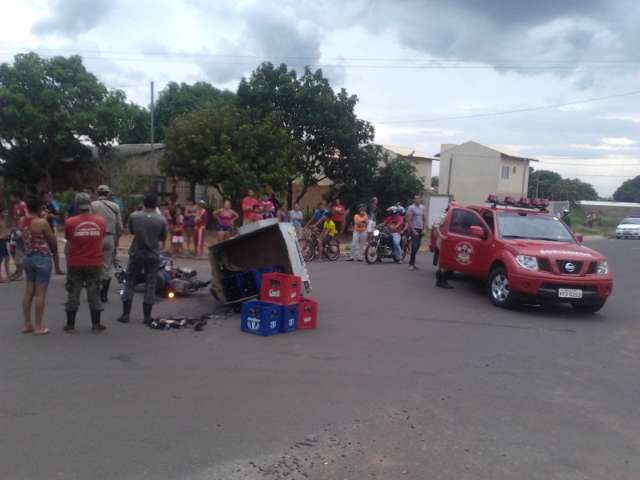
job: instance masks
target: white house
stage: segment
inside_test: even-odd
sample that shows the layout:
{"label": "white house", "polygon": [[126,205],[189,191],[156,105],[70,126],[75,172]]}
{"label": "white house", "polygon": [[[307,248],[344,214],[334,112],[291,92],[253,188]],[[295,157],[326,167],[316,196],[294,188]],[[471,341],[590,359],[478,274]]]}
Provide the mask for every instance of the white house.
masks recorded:
{"label": "white house", "polygon": [[509,152],[500,147],[490,147],[471,141],[458,145],[442,144],[440,154],[439,193],[453,196],[458,201],[464,204],[484,202],[490,194],[496,194],[500,196],[526,197],[528,192],[529,168],[531,162],[537,162],[537,160]]}
{"label": "white house", "polygon": [[423,152],[420,152],[413,148],[412,148],[386,144],[382,146],[391,159],[399,157],[404,157],[412,161],[416,168],[416,175],[423,180],[425,191],[429,191],[431,186],[432,170],[433,162],[438,160],[438,159]]}

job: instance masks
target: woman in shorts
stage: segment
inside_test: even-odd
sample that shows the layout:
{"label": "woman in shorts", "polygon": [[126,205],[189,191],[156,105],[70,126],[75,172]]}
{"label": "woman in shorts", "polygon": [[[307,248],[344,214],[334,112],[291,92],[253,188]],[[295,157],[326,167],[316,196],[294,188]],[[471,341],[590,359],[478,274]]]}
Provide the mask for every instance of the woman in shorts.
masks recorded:
{"label": "woman in shorts", "polygon": [[224,241],[232,236],[234,229],[234,224],[237,219],[240,218],[238,213],[231,208],[231,202],[228,200],[224,200],[223,207],[217,210],[213,214],[217,222],[217,233],[218,241]]}
{"label": "woman in shorts", "polygon": [[[42,202],[36,197],[27,199],[27,215],[20,220],[19,226],[24,244],[24,272],[26,279],[23,303],[24,326],[23,333],[31,333],[35,335],[43,335],[50,332],[43,324],[43,317],[47,291],[54,264],[59,271],[59,263],[57,247],[57,240],[45,217],[40,217]],[[31,321],[31,310],[35,299],[35,328]]]}

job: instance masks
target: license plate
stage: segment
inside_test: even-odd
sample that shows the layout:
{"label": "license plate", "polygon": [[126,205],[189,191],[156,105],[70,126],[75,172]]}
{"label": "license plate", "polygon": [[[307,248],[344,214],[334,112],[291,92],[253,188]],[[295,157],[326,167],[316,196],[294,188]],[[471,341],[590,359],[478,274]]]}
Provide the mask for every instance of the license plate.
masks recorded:
{"label": "license plate", "polygon": [[558,297],[560,298],[564,298],[581,299],[583,296],[583,291],[580,289],[575,289],[559,288],[558,291]]}

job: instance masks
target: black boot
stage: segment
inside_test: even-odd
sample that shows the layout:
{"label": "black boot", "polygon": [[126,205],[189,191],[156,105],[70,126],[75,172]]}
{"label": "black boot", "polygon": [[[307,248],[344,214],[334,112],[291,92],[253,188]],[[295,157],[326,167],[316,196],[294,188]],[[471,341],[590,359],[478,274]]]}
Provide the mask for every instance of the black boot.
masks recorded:
{"label": "black boot", "polygon": [[128,301],[123,301],[123,312],[121,316],[117,318],[117,321],[123,323],[128,323],[129,321],[129,317],[132,306],[132,301],[130,300]]}
{"label": "black boot", "polygon": [[152,320],[153,320],[151,316],[153,305],[154,304],[151,304],[143,303],[144,324],[148,325],[151,324]]}
{"label": "black boot", "polygon": [[77,311],[66,311],[67,320],[66,324],[64,328],[64,331],[68,333],[74,333],[75,331],[75,322]]}
{"label": "black boot", "polygon": [[454,288],[448,283],[448,274],[438,269],[436,272],[436,286],[440,288],[450,289]]}
{"label": "black boot", "polygon": [[108,293],[110,285],[111,280],[109,279],[107,280],[103,280],[100,295],[102,304],[103,303],[107,303],[108,301]]}
{"label": "black boot", "polygon": [[91,310],[91,314],[92,330],[94,332],[101,332],[103,331],[107,328],[99,322],[101,322],[101,310]]}

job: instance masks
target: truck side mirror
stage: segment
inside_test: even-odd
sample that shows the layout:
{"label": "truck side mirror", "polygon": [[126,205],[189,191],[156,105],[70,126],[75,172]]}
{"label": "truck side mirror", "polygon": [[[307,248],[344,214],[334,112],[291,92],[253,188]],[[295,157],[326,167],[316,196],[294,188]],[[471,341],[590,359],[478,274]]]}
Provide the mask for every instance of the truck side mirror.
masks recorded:
{"label": "truck side mirror", "polygon": [[582,244],[584,240],[584,238],[583,234],[575,234],[575,237],[578,243]]}
{"label": "truck side mirror", "polygon": [[469,230],[471,235],[478,238],[485,239],[487,236],[485,230],[481,227],[476,225],[472,225]]}

